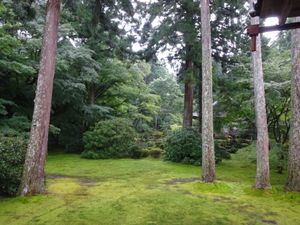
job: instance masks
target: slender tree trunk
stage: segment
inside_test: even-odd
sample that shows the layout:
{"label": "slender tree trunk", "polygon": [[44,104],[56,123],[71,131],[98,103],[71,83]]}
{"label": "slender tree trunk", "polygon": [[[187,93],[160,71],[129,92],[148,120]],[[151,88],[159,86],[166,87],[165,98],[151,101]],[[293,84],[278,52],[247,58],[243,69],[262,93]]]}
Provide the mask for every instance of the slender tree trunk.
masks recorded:
{"label": "slender tree trunk", "polygon": [[45,189],[45,179],[44,170],[45,160],[47,152],[48,136],[51,106],[52,98],[53,82],[55,70],[55,57],[57,45],[58,28],[60,9],[60,0],[47,0],[46,17],[43,38],[43,42],[37,86],[32,124],[29,143],[26,156],[22,179],[19,192],[22,196],[44,193]]}
{"label": "slender tree trunk", "polygon": [[155,115],[155,129],[158,129],[158,117],[159,116]]}
{"label": "slender tree trunk", "polygon": [[[300,191],[300,29],[295,29],[297,30],[292,31],[292,62],[293,64],[291,88],[292,113],[291,125],[290,136],[290,145],[288,161],[288,181],[286,186],[286,190],[291,191]],[[297,17],[294,22],[300,22],[300,17]]]}
{"label": "slender tree trunk", "polygon": [[[260,34],[257,38],[257,48],[255,52],[252,52],[252,63],[254,88],[255,102],[256,121],[257,135],[257,142],[256,146],[257,158],[257,162],[256,181],[255,188],[262,189],[270,188],[269,169],[269,145],[268,130],[267,119],[266,106],[264,85],[263,74],[262,62],[261,43]],[[256,18],[252,18],[251,21],[252,24],[259,24],[259,17]]]}
{"label": "slender tree trunk", "polygon": [[215,157],[214,148],[213,125],[213,104],[212,81],[212,67],[211,44],[211,36],[210,17],[209,0],[201,0],[201,12],[202,52],[202,178],[204,182],[214,182],[215,178]]}
{"label": "slender tree trunk", "polygon": [[[183,128],[190,128],[192,127],[193,115],[193,108],[194,88],[192,81],[191,82],[190,80],[185,83],[184,100],[184,111],[183,124]],[[193,63],[192,61],[188,61],[186,70],[188,71],[192,71],[193,69]]]}
{"label": "slender tree trunk", "polygon": [[90,88],[90,104],[93,105],[94,105],[96,100],[95,86],[93,83]]}

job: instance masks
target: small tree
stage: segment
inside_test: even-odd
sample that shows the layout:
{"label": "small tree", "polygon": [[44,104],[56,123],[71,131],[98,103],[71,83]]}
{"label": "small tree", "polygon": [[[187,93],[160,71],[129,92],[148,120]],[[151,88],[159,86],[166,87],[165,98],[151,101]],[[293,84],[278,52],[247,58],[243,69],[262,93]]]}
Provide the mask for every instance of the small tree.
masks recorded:
{"label": "small tree", "polygon": [[58,29],[60,12],[60,0],[47,0],[46,17],[43,37],[42,54],[41,52],[40,68],[38,78],[33,116],[29,143],[27,151],[25,163],[19,193],[24,196],[42,193],[45,191],[44,168],[47,151],[50,116],[52,97],[53,84],[55,69],[55,59],[57,44]]}

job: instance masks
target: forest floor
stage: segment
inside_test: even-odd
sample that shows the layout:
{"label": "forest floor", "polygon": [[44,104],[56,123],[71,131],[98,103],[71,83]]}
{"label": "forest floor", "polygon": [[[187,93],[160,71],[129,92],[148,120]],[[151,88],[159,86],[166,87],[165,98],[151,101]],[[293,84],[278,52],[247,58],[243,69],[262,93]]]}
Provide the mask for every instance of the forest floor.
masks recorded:
{"label": "forest floor", "polygon": [[165,162],[153,159],[132,160],[128,159],[116,160],[100,160],[96,161],[81,159],[78,155],[64,154],[49,154],[47,162],[47,194],[42,196],[9,198],[0,198],[0,225],[8,225],[26,224],[73,225],[102,224],[112,225],[116,224],[159,225],[228,224],[277,224],[300,225],[300,193],[284,193],[283,188],[287,176],[277,174],[272,170],[272,189],[265,191],[254,190],[252,186],[255,176],[255,165],[252,161],[251,148],[246,148],[233,155],[231,160],[227,160],[218,165],[217,170],[218,181],[214,184],[205,184],[200,182],[200,167]]}

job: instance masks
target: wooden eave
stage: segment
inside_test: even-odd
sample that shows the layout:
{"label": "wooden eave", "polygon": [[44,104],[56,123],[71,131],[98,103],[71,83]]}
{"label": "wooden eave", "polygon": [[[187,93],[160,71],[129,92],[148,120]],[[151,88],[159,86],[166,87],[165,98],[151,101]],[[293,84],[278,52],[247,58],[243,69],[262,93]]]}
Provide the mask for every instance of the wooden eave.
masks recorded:
{"label": "wooden eave", "polygon": [[259,24],[254,24],[250,25],[247,29],[247,33],[251,38],[251,50],[256,52],[256,39],[258,34],[271,31],[296,29],[300,28],[300,22],[286,23],[287,18],[294,17],[300,17],[300,0],[258,0],[251,6],[253,10],[249,13],[253,17],[267,18],[270,17],[278,17],[279,21],[279,24],[274,26],[261,27]]}
{"label": "wooden eave", "polygon": [[254,12],[251,13],[251,16],[259,16],[260,18],[277,17],[279,18],[279,24],[281,25],[285,23],[287,18],[292,17],[296,17],[300,16],[300,0],[258,0],[256,4],[254,6]]}

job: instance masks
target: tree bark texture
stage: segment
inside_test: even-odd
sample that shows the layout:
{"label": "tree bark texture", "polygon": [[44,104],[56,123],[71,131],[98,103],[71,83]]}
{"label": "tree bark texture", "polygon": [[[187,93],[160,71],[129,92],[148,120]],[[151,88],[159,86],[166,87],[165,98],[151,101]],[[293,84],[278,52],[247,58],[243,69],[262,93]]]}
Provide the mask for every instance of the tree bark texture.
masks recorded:
{"label": "tree bark texture", "polygon": [[[267,120],[266,105],[264,85],[263,72],[262,64],[261,41],[260,34],[257,38],[257,47],[255,52],[252,52],[252,63],[253,77],[254,87],[255,107],[256,117],[257,139],[256,148],[257,158],[257,162],[256,179],[255,188],[259,189],[263,189],[270,188],[269,167],[269,144],[268,129]],[[256,18],[252,18],[251,21],[252,24],[259,24],[259,17]]]}
{"label": "tree bark texture", "polygon": [[199,76],[198,80],[199,78],[198,89],[198,108],[199,106],[198,113],[199,129],[198,127],[199,131],[199,133],[202,133],[202,67],[200,67],[199,70],[199,75],[197,76]]}
{"label": "tree bark texture", "polygon": [[[189,80],[185,82],[184,99],[184,109],[183,124],[183,128],[190,128],[192,127],[193,117],[193,107],[194,89],[193,81]],[[192,71],[193,69],[193,64],[192,60],[187,62],[186,71]]]}
{"label": "tree bark texture", "polygon": [[202,178],[204,182],[214,182],[215,178],[215,157],[214,148],[213,125],[213,103],[212,80],[212,67],[211,44],[211,36],[210,17],[209,0],[201,0],[201,15],[202,49]]}
{"label": "tree bark texture", "polygon": [[[292,71],[291,90],[292,112],[291,124],[290,137],[290,146],[288,160],[288,181],[286,186],[286,190],[291,191],[300,191],[300,29],[292,30],[292,64],[293,62]],[[300,22],[300,17],[294,19],[294,22]]]}
{"label": "tree bark texture", "polygon": [[45,189],[45,177],[44,170],[45,160],[47,152],[49,124],[52,98],[53,82],[55,70],[55,59],[57,44],[58,29],[60,12],[60,0],[48,0],[47,3],[45,24],[43,36],[43,41],[38,79],[35,100],[31,131],[22,178],[19,193],[24,196],[29,195],[44,193]]}

